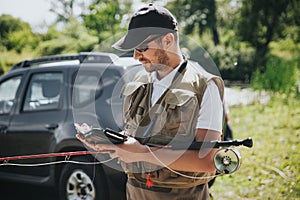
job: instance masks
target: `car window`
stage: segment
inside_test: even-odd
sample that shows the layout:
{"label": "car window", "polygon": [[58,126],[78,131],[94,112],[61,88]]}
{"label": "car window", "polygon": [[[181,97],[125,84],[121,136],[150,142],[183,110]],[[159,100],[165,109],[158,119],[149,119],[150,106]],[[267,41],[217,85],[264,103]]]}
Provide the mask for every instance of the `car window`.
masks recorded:
{"label": "car window", "polygon": [[77,74],[73,89],[73,105],[77,107],[80,106],[84,105],[93,101],[100,96],[101,92],[101,88],[102,84],[100,79],[99,81],[99,75],[94,73],[79,73],[81,74]]}
{"label": "car window", "polygon": [[0,84],[0,114],[5,114],[10,113],[11,110],[14,104],[17,91],[21,81],[21,76],[16,76],[14,77],[9,79],[1,83]]}
{"label": "car window", "polygon": [[32,75],[27,89],[22,111],[36,111],[41,110],[58,109],[60,104],[61,91],[62,85],[63,77],[62,73],[39,73]]}

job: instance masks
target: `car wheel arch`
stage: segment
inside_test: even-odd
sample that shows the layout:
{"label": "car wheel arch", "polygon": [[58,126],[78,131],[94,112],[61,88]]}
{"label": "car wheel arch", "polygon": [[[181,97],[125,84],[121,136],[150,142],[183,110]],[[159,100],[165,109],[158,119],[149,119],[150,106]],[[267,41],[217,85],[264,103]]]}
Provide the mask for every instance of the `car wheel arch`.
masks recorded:
{"label": "car wheel arch", "polygon": [[[84,166],[89,166],[89,167],[94,169],[97,174],[96,178],[100,178],[102,183],[101,186],[103,191],[108,192],[107,176],[101,164],[97,164],[85,165],[84,162],[97,162],[96,158],[92,155],[78,155],[80,156],[75,156],[67,157],[69,156],[63,157],[59,157],[55,160],[57,161],[61,161],[68,160],[78,162],[82,164],[75,164],[78,165],[78,169],[87,168]],[[66,163],[60,164],[55,165],[54,171],[55,175],[55,186],[59,186],[62,173],[67,165],[71,165],[67,161]],[[83,148],[73,148],[67,147],[69,148],[61,149],[60,153],[61,152],[68,152],[83,151],[87,151],[87,149]],[[56,192],[60,193],[59,192],[59,188],[56,188]],[[108,193],[103,195],[107,196],[106,197],[110,195]]]}

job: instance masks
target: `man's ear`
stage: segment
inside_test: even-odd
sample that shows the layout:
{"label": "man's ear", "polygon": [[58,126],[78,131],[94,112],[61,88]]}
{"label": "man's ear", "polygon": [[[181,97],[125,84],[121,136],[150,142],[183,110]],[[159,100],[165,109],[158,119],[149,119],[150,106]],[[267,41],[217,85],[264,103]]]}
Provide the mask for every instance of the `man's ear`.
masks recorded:
{"label": "man's ear", "polygon": [[175,40],[174,35],[171,33],[169,33],[164,36],[162,41],[165,48],[166,49],[168,49],[174,44]]}

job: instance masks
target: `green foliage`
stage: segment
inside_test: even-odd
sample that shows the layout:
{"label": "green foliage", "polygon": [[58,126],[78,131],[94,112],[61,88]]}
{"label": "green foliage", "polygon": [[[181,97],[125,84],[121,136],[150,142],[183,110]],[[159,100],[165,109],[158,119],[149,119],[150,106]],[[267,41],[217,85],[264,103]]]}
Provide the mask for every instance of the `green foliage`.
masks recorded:
{"label": "green foliage", "polygon": [[215,48],[210,48],[209,51],[212,52],[212,56],[215,61],[219,67],[220,70],[223,78],[226,79],[234,81],[235,80],[242,80],[245,82],[249,82],[249,80],[252,74],[251,68],[255,50],[251,47],[242,43],[240,43],[240,45],[235,48],[231,46],[220,45]]}
{"label": "green foliage", "polygon": [[38,54],[39,56],[54,55],[65,53],[70,53],[70,51],[75,49],[74,46],[74,42],[76,42],[76,40],[66,37],[61,37],[59,38],[50,40],[43,42],[39,45],[38,52]]}
{"label": "green foliage", "polygon": [[252,82],[252,86],[256,89],[264,89],[276,92],[290,93],[296,91],[296,86],[297,76],[296,78],[297,70],[297,63],[295,60],[289,61],[284,60],[273,56],[268,59],[265,72],[260,72],[258,69],[255,73]]}
{"label": "green foliage", "polygon": [[270,42],[279,38],[284,37],[283,33],[284,25],[286,21],[286,17],[285,13],[287,10],[289,3],[285,0],[271,0],[267,1],[255,0],[247,1],[249,0],[243,0],[241,10],[241,20],[240,18],[237,31],[239,36],[242,41],[246,41],[250,43],[256,50],[256,54],[253,61],[254,72],[258,67],[261,71],[266,62],[266,56],[269,52],[269,46]]}
{"label": "green foliage", "polygon": [[34,49],[37,45],[39,41],[39,38],[33,33],[32,32],[31,28],[28,23],[26,23],[18,19],[16,19],[9,15],[1,15],[0,18],[0,45],[4,46],[7,50],[14,50],[19,53],[21,53],[23,49]]}
{"label": "green foliage", "polygon": [[75,20],[70,20],[65,26],[61,33],[53,29],[50,30],[46,36],[46,40],[40,43],[39,48],[38,46],[37,52],[38,56],[54,55],[58,54],[69,53],[75,53],[83,51],[91,51],[97,43],[97,38],[90,35],[85,27],[80,24]]}
{"label": "green foliage", "polygon": [[7,15],[5,14],[0,16],[0,44],[4,46],[8,45],[8,43],[7,39],[11,33],[15,32],[16,31],[21,31],[25,25],[25,23],[20,20],[15,18],[10,15]]}
{"label": "green foliage", "polygon": [[44,34],[41,36],[41,40],[44,41],[50,40],[53,39],[60,37],[62,33],[56,29],[55,23],[54,25],[52,25],[48,27],[48,31]]}
{"label": "green foliage", "polygon": [[26,48],[30,49],[34,49],[38,44],[38,38],[34,36],[34,34],[29,29],[25,30],[27,29],[20,31],[16,31],[10,34],[7,39],[8,43],[7,47],[9,48],[7,49],[13,49],[17,52],[20,53]]}
{"label": "green foliage", "polygon": [[[82,20],[74,15],[73,10],[76,3],[74,0],[67,2],[59,0],[57,2],[53,1],[52,4],[52,11],[56,14],[59,22],[65,22],[59,26],[62,26],[59,32],[55,26],[50,26],[47,33],[42,36],[43,40],[37,50],[37,55],[40,56],[67,53],[71,53],[83,51],[93,51],[97,44],[110,37],[121,30],[120,25],[122,18],[122,13],[127,12],[131,4],[126,1],[105,1],[93,0],[88,7],[81,9],[84,10],[88,8],[88,11],[81,15]],[[59,7],[59,9],[53,9],[54,7]],[[122,5],[124,9],[120,9]]]}
{"label": "green foliage", "polygon": [[98,37],[99,42],[101,42],[105,39],[115,34],[121,30],[120,24],[122,20],[124,14],[129,12],[128,8],[131,4],[126,3],[126,1],[122,3],[123,11],[121,8],[121,3],[118,1],[101,1],[95,0],[89,7],[90,12],[88,14],[84,14],[83,16],[84,24],[94,35]]}
{"label": "green foliage", "polygon": [[244,0],[241,9],[241,19],[239,23],[239,35],[241,39],[250,42],[254,46],[260,46],[271,41],[274,36],[280,37],[283,29],[283,24],[278,22],[284,22],[284,12],[286,11],[288,4],[285,0],[274,0],[266,1],[254,0],[250,1]]}
{"label": "green foliage", "polygon": [[[300,59],[300,53],[299,55],[300,49],[300,43],[296,43],[291,37],[287,37],[280,40],[276,41],[270,43],[270,52],[271,54],[283,59],[291,60],[292,59]],[[292,29],[291,32],[295,31],[294,30],[294,28],[290,28]]]}
{"label": "green foliage", "polygon": [[195,50],[195,47],[200,46],[209,53],[209,55],[213,60],[215,64],[219,69],[223,78],[229,80],[234,81],[238,81],[242,80],[245,82],[249,83],[249,81],[253,72],[252,69],[252,62],[255,54],[255,50],[249,43],[245,42],[240,42],[233,39],[236,38],[233,31],[221,31],[223,37],[222,42],[218,46],[214,46],[213,42],[209,38],[209,33],[207,32],[200,37],[198,36],[190,36],[196,39],[199,44],[195,46],[195,43],[187,45],[181,40],[182,46],[188,47],[190,50],[194,60],[196,60],[201,63],[203,63],[200,58],[196,58],[200,56],[199,50]]}
{"label": "green foliage", "polygon": [[217,19],[216,15],[217,9],[215,0],[207,1],[180,0],[175,0],[170,2],[167,6],[170,10],[176,17],[180,24],[183,28],[185,34],[190,34],[197,30],[197,33],[202,36],[208,29],[212,34],[212,40],[214,43],[214,45],[219,45],[220,42],[219,35],[216,24],[217,24]]}

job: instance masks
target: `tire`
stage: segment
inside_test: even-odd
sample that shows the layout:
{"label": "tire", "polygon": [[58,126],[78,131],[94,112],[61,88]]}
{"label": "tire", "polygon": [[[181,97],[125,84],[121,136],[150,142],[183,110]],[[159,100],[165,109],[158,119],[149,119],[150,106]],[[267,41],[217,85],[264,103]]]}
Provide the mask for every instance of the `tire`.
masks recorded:
{"label": "tire", "polygon": [[95,165],[70,164],[69,164],[68,164],[63,167],[60,176],[58,186],[58,191],[60,200],[97,200],[108,199],[105,191],[107,191],[106,186],[106,180],[104,174],[102,170],[99,166]]}

